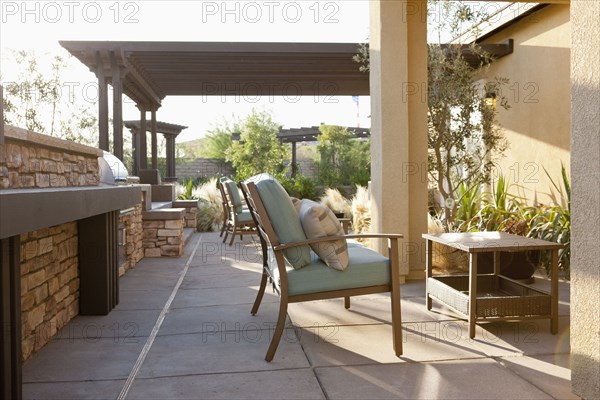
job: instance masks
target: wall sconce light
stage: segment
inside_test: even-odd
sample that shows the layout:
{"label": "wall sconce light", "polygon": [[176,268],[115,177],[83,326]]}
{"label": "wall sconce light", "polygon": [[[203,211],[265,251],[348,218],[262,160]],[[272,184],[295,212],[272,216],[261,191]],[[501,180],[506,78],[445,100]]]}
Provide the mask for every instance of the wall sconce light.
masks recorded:
{"label": "wall sconce light", "polygon": [[484,99],[484,103],[488,106],[494,109],[496,108],[497,101],[496,98],[497,96],[495,92],[487,92]]}

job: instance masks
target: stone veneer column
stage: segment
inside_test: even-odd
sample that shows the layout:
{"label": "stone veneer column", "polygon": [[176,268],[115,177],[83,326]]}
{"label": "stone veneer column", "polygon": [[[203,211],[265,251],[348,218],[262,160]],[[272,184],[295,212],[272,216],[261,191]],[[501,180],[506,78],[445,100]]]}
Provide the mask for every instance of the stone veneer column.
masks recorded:
{"label": "stone veneer column", "polygon": [[600,252],[600,68],[600,1],[571,0],[572,43],[571,56],[571,130],[572,218],[571,251],[571,323],[570,327],[571,361],[571,379],[573,392],[585,399],[600,398],[600,268],[599,264]]}
{"label": "stone veneer column", "polygon": [[[421,254],[422,243],[421,234],[427,232],[427,83],[426,0],[411,1],[371,1],[370,66],[372,125],[371,129],[372,189],[372,232],[401,233],[406,237],[401,243],[400,256],[401,274],[413,278],[424,278],[424,260]],[[384,252],[384,243],[379,243],[378,251]]]}

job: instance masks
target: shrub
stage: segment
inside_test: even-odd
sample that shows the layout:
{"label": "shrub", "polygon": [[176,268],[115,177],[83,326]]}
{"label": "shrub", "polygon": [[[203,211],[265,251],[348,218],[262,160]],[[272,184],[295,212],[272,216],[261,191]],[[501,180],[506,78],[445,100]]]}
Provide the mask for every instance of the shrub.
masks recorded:
{"label": "shrub", "polygon": [[317,196],[316,184],[312,179],[300,174],[293,178],[283,177],[278,180],[286,190],[291,197],[295,197],[301,199],[305,198],[308,199],[315,200]]}
{"label": "shrub", "polygon": [[352,215],[351,202],[342,195],[338,189],[326,188],[324,194],[320,199],[320,203],[326,206],[331,209],[334,213],[339,214],[343,214],[345,218],[350,218]]}
{"label": "shrub", "polygon": [[197,222],[197,230],[201,232],[206,232],[219,230],[223,222],[224,215],[221,196],[217,186],[217,178],[211,178],[204,184],[199,187],[194,191],[194,195],[199,199],[198,205]]}

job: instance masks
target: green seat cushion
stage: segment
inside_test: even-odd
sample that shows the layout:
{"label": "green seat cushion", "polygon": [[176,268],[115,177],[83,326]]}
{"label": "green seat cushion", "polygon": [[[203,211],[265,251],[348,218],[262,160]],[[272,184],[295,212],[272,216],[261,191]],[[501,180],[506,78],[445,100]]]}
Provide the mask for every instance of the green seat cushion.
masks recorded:
{"label": "green seat cushion", "polygon": [[391,279],[388,259],[375,251],[361,246],[349,246],[348,250],[349,256],[349,265],[343,272],[329,268],[321,261],[314,262],[300,269],[288,269],[288,295],[296,295],[353,288],[372,286],[389,284]]}
{"label": "green seat cushion", "polygon": [[[267,174],[263,174],[260,176],[249,179],[254,181],[258,192],[266,210],[270,221],[280,243],[284,244],[306,240],[306,236],[304,232],[295,208],[289,196],[283,187],[271,176]],[[287,261],[295,268],[301,268],[311,263],[310,246],[304,245],[284,250],[284,254]]]}
{"label": "green seat cushion", "polygon": [[[245,210],[241,212],[236,214],[237,221],[241,223],[245,223],[252,222],[253,220],[251,213],[246,208]],[[233,220],[233,215],[232,218]]]}

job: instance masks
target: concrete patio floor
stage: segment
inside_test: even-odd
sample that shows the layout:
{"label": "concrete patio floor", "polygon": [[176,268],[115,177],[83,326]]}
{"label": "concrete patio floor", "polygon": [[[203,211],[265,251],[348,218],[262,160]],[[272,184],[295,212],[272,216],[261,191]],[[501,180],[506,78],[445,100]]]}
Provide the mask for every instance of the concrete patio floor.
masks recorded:
{"label": "concrete patio floor", "polygon": [[[571,399],[569,360],[569,284],[560,282],[559,334],[551,335],[549,320],[479,324],[475,340],[468,339],[468,325],[435,301],[432,313],[425,310],[425,281],[410,281],[401,287],[404,346],[404,355],[398,359],[393,354],[389,296],[381,294],[353,298],[351,310],[345,310],[341,299],[295,304],[289,306],[288,325],[273,361],[267,364],[264,359],[277,315],[278,297],[268,288],[258,314],[253,317],[249,312],[260,282],[260,256],[253,238],[236,239],[233,247],[222,245],[217,233],[198,233],[191,237],[183,257],[176,259],[145,259],[120,279],[120,303],[108,316],[78,316],[59,332],[58,336],[24,364],[24,398],[49,399],[209,399],[253,398],[258,399],[367,399],[390,398],[423,399]],[[536,286],[547,289],[550,282],[538,276]]]}

